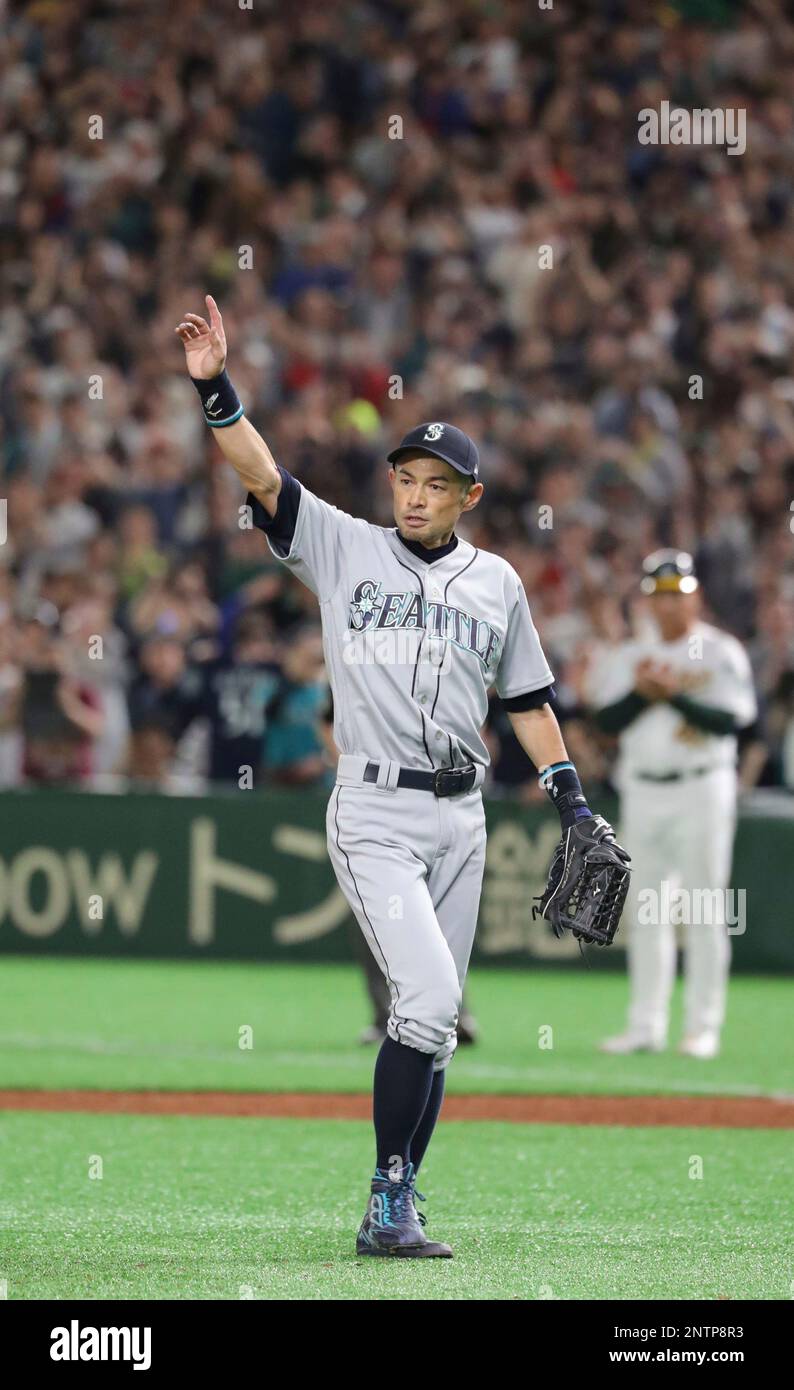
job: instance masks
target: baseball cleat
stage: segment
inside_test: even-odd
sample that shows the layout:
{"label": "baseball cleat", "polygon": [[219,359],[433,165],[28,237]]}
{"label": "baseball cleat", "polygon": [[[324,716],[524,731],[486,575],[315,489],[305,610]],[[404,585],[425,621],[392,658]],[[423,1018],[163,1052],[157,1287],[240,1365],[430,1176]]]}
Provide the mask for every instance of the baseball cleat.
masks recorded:
{"label": "baseball cleat", "polygon": [[703,1060],[715,1058],[719,1052],[719,1038],[717,1034],[709,1030],[700,1034],[685,1037],[678,1048],[679,1054]]}
{"label": "baseball cleat", "polygon": [[415,1177],[413,1165],[409,1163],[400,1171],[401,1177],[391,1177],[383,1170],[377,1169],[371,1185],[371,1193],[367,1209],[357,1236],[356,1255],[361,1256],[400,1258],[451,1258],[453,1253],[448,1245],[428,1240],[424,1232],[425,1219],[418,1214],[415,1207],[415,1196],[421,1197],[415,1190]]}
{"label": "baseball cleat", "polygon": [[606,1039],[599,1044],[599,1050],[606,1053],[617,1055],[626,1055],[641,1052],[657,1053],[664,1050],[664,1043],[630,1031],[629,1032]]}

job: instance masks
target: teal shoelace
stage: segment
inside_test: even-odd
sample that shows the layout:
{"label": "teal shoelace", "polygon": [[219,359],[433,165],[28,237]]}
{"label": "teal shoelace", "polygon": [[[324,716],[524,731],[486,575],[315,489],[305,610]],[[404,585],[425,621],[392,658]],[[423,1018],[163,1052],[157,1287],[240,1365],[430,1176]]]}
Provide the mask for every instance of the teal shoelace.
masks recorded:
{"label": "teal shoelace", "polygon": [[404,1179],[400,1181],[384,1183],[381,1193],[383,1200],[383,1224],[393,1224],[407,1219],[414,1214],[422,1225],[426,1225],[426,1218],[415,1209],[415,1197],[424,1202],[425,1197],[415,1190],[412,1179]]}
{"label": "teal shoelace", "polygon": [[405,1220],[413,1213],[413,1188],[410,1181],[402,1181],[391,1185],[384,1195],[386,1199],[386,1207],[389,1219],[398,1222]]}

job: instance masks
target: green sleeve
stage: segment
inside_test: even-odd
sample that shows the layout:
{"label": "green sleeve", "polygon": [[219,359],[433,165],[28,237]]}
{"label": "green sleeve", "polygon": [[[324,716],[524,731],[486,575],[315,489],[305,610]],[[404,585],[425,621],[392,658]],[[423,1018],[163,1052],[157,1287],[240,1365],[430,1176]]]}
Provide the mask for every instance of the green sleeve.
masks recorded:
{"label": "green sleeve", "polygon": [[649,707],[649,702],[636,691],[632,691],[619,700],[594,712],[595,722],[602,731],[609,734],[617,734],[621,732]]}
{"label": "green sleeve", "polygon": [[736,721],[734,715],[729,711],[702,704],[685,694],[679,694],[669,701],[670,705],[679,711],[691,725],[698,729],[718,735],[733,734],[736,730]]}

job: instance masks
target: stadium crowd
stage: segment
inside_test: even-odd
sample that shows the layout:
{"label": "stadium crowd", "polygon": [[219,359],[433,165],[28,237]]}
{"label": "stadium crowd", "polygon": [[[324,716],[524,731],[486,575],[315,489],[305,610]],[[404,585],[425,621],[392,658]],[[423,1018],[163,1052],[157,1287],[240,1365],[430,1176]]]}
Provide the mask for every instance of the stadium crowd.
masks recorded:
{"label": "stadium crowd", "polygon": [[[0,785],[69,783],[198,791],[210,780],[314,784],[330,776],[322,734],[326,698],[316,602],[238,522],[239,488],[205,428],[173,326],[210,291],[224,312],[233,382],[278,460],[332,504],[390,525],[385,452],[420,420],[452,420],[479,441],[485,497],[461,528],[468,540],[503,553],[521,575],[556,679],[559,712],[584,780],[609,781],[610,744],[594,732],[583,706],[584,679],[597,649],[644,620],[638,583],[642,557],[660,543],[695,553],[708,616],[749,645],[762,706],[760,781],[794,787],[794,116],[794,27],[774,0],[532,5],[525,0],[356,0],[343,4],[216,6],[185,0],[166,6],[71,0],[10,4],[0,65],[0,432],[8,534],[0,549]],[[747,152],[638,142],[638,111],[662,103],[746,110]],[[533,797],[536,781],[494,701],[492,792]]]}

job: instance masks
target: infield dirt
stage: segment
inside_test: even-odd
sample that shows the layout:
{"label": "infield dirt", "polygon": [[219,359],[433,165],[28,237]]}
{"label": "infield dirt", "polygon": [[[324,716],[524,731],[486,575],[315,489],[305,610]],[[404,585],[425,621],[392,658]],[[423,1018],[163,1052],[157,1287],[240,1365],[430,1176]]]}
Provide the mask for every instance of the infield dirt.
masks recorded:
{"label": "infield dirt", "polygon": [[[444,1102],[443,1119],[524,1123],[598,1125],[794,1129],[794,1098],[699,1096],[647,1096],[485,1095],[449,1095]],[[0,1090],[0,1110],[107,1113],[149,1115],[190,1115],[236,1117],[368,1120],[371,1116],[371,1098],[368,1094],[289,1092],[66,1090],[16,1090]]]}

